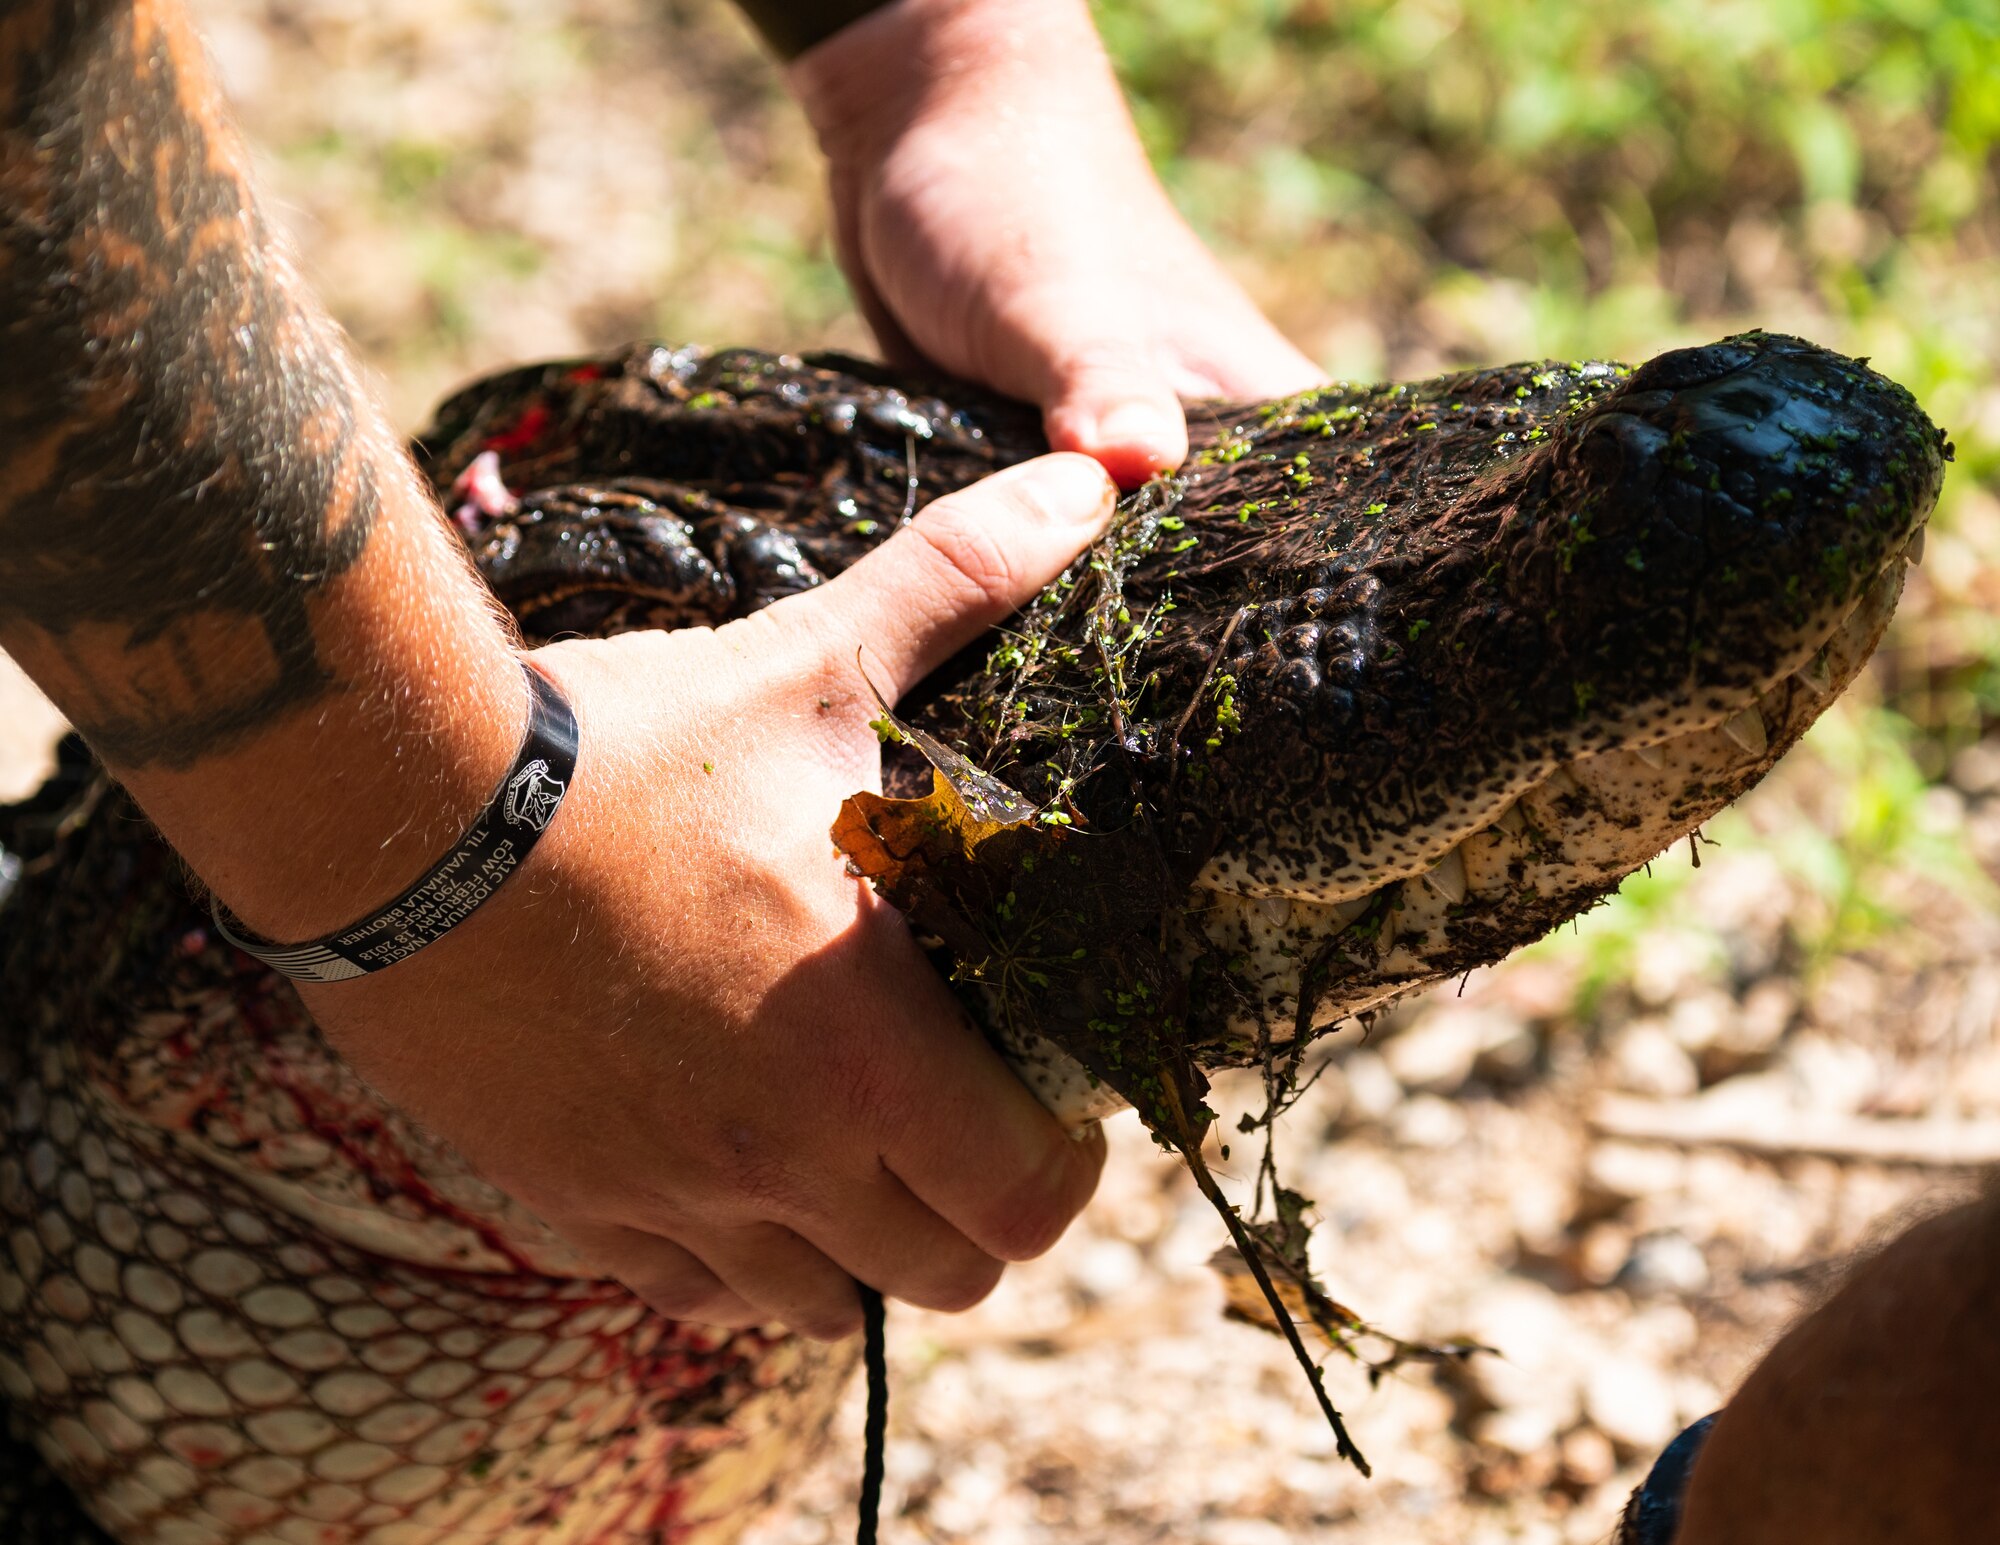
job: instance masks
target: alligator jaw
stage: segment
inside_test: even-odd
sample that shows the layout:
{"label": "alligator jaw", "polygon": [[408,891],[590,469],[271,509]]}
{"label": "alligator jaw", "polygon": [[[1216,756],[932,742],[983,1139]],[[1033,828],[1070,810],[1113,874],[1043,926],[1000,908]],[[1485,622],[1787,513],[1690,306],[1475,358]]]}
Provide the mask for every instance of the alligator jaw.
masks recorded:
{"label": "alligator jaw", "polygon": [[[1208,870],[1198,877],[1174,930],[1174,949],[1184,971],[1203,958],[1229,957],[1232,1000],[1217,1014],[1200,1059],[1204,1066],[1241,1065],[1257,1058],[1267,1027],[1299,1025],[1301,962],[1334,961],[1303,1024],[1310,1035],[1520,948],[1609,893],[1626,876],[1688,836],[1762,778],[1863,666],[1882,636],[1902,588],[1905,567],[1922,556],[1922,526],[1795,669],[1765,683],[1746,706],[1715,706],[1696,724],[1533,767],[1450,834],[1442,852],[1336,898],[1288,895],[1275,886],[1231,886]],[[1067,1125],[1078,1127],[1123,1109],[1127,1102],[1048,1039],[1016,1030],[1000,1034],[1004,1053],[1036,1094]],[[1287,1052],[1289,1034],[1272,1049]]]}

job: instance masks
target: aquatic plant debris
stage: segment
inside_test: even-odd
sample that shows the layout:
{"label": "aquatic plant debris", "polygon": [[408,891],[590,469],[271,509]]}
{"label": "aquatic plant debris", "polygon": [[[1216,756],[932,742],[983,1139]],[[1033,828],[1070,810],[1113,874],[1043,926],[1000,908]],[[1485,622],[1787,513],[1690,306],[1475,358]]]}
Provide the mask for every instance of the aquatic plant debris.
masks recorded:
{"label": "aquatic plant debris", "polygon": [[[1111,528],[1009,626],[984,668],[877,722],[888,744],[928,765],[930,791],[853,796],[834,829],[855,870],[909,916],[1032,1086],[1070,1119],[1091,1103],[1038,1074],[1036,1046],[1050,1044],[1137,1111],[1156,1140],[1180,1155],[1236,1246],[1226,1277],[1238,1317],[1278,1330],[1306,1371],[1344,1457],[1366,1471],[1299,1333],[1300,1322],[1380,1375],[1403,1361],[1473,1355],[1472,1343],[1387,1343],[1379,1365],[1355,1350],[1371,1328],[1318,1285],[1305,1259],[1307,1200],[1280,1183],[1272,1144],[1277,1118],[1303,1091],[1301,1059],[1316,1034],[1436,978],[1481,964],[1594,903],[1679,831],[1751,784],[1818,711],[1788,683],[1793,669],[1846,680],[1865,658],[1901,584],[1894,553],[1922,526],[1948,446],[1899,387],[1807,344],[1757,333],[1630,368],[1604,364],[1496,371],[1356,392],[1337,388],[1217,416],[1217,436],[1180,477],[1157,479],[1123,501]],[[1222,1196],[1201,1150],[1212,1125],[1202,1064],[1259,1066],[1266,1102],[1238,1128],[1266,1139],[1249,1218]],[[1483,737],[1490,727],[1544,770],[1510,786]],[[1641,769],[1585,791],[1570,770],[1607,753]],[[1804,517],[1791,491],[1799,476],[1825,478],[1834,501]],[[1873,416],[1881,466],[1846,465]],[[1819,555],[1810,592],[1787,551],[1801,546]],[[1603,843],[1620,857],[1579,867],[1572,854]],[[1683,768],[1660,751],[1691,729]],[[1460,805],[1483,769],[1493,791]],[[1318,467],[1335,486],[1305,503]]]}
{"label": "aquatic plant debris", "polygon": [[1209,1084],[1189,1053],[1185,1031],[1186,984],[1157,940],[1159,919],[1185,891],[1138,846],[1148,841],[1137,829],[1101,834],[1041,821],[1042,809],[941,742],[885,712],[898,737],[932,763],[933,789],[923,798],[901,799],[863,792],[845,802],[832,833],[854,869],[951,954],[956,977],[985,987],[984,1001],[1011,1029],[1033,1031],[1053,1041],[1134,1107],[1156,1140],[1179,1155],[1223,1223],[1276,1328],[1294,1352],[1335,1435],[1337,1452],[1367,1477],[1373,1469],[1353,1441],[1298,1330],[1287,1294],[1273,1279],[1273,1264],[1312,1324],[1337,1345],[1336,1325],[1360,1323],[1321,1291],[1305,1266],[1304,1198],[1286,1190],[1273,1224],[1246,1221],[1221,1192],[1202,1153],[1203,1138],[1217,1118],[1205,1099]]}

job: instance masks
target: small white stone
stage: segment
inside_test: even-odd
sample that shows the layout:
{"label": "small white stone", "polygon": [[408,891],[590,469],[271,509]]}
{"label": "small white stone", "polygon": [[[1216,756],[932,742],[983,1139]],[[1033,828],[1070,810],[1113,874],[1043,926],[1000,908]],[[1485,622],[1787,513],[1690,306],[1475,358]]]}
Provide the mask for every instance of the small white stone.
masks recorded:
{"label": "small white stone", "polygon": [[1145,1261],[1139,1251],[1126,1241],[1115,1239],[1097,1239],[1075,1253],[1070,1265],[1070,1276],[1077,1286],[1097,1300],[1113,1298],[1129,1290],[1144,1277]]}
{"label": "small white stone", "polygon": [[1617,1284],[1638,1296],[1666,1295],[1688,1297],[1703,1293],[1711,1283],[1707,1262],[1700,1248],[1680,1232],[1666,1231],[1647,1235],[1635,1242],[1618,1275]]}
{"label": "small white stone", "polygon": [[1672,1390],[1658,1370],[1642,1360],[1608,1356],[1597,1361],[1589,1372],[1585,1388],[1585,1411],[1590,1422],[1624,1452],[1633,1455],[1654,1454],[1672,1438],[1676,1430],[1676,1407]]}
{"label": "small white stone", "polygon": [[1403,1099],[1403,1089],[1380,1054],[1364,1049],[1350,1054],[1341,1065],[1347,1089],[1347,1109],[1366,1119],[1379,1121],[1386,1118]]}
{"label": "small white stone", "polygon": [[1692,1059],[1658,1018],[1649,1016],[1631,1021],[1618,1033],[1611,1047],[1611,1066],[1620,1089],[1656,1098],[1674,1099],[1692,1094],[1699,1088],[1699,1076]]}
{"label": "small white stone", "polygon": [[1416,1095],[1406,1101],[1396,1113],[1391,1124],[1391,1132],[1396,1141],[1407,1146],[1435,1151],[1453,1147],[1465,1139],[1468,1129],[1466,1118],[1456,1105],[1435,1095]]}

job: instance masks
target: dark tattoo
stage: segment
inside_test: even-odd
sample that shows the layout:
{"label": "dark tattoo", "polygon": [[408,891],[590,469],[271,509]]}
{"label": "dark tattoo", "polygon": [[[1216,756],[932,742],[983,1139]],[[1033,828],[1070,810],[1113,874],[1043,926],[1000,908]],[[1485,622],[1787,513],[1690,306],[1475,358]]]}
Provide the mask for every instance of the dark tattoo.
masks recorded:
{"label": "dark tattoo", "polygon": [[186,766],[326,691],[330,681],[307,613],[312,593],[355,563],[368,540],[395,449],[348,370],[342,345],[269,231],[180,0],[0,0],[0,627],[31,630],[59,662],[49,686],[100,753],[115,764]]}

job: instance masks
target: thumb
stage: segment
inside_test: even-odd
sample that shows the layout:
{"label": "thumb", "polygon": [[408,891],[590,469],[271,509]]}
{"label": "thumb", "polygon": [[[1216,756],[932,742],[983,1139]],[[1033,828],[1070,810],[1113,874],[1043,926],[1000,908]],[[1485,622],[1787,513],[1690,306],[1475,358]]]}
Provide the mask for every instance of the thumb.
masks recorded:
{"label": "thumb", "polygon": [[781,604],[817,643],[851,657],[855,646],[865,646],[871,670],[888,673],[879,684],[893,701],[978,636],[1025,605],[1107,526],[1117,493],[1101,465],[1081,455],[1055,454],[1017,465],[927,506],[915,520],[828,584]]}

